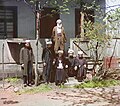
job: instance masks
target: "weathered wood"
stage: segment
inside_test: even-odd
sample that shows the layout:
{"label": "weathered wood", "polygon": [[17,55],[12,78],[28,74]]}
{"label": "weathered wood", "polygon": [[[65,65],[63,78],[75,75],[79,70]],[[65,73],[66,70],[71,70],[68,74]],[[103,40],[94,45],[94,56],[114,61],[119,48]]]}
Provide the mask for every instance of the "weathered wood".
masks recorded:
{"label": "weathered wood", "polygon": [[3,89],[4,87],[5,77],[4,64],[4,43],[3,41],[2,52],[2,66],[3,78]]}
{"label": "weathered wood", "polygon": [[81,25],[81,29],[80,27],[81,33],[81,38],[85,39],[84,38],[84,27],[83,29],[84,25],[84,13],[82,12],[80,12],[81,16],[81,21],[80,19]]}
{"label": "weathered wood", "polygon": [[81,48],[80,47],[74,40],[73,43],[82,51],[84,51],[82,52],[86,55],[88,54]]}

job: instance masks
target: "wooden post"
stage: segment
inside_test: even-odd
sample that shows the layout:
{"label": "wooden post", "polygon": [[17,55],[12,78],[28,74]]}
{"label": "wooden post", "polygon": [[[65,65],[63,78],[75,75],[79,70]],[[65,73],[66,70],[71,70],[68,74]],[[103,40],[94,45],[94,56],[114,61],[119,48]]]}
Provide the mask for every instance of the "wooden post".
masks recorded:
{"label": "wooden post", "polygon": [[5,82],[5,78],[4,65],[4,42],[3,40],[2,51],[2,71],[3,83],[3,89],[4,87]]}
{"label": "wooden post", "polygon": [[37,87],[38,83],[38,47],[39,33],[39,26],[40,22],[39,24],[40,20],[40,14],[37,10],[36,12],[36,53],[35,66],[35,84]]}
{"label": "wooden post", "polygon": [[82,12],[80,12],[81,16],[81,21],[80,19],[81,24],[80,31],[81,29],[80,33],[81,31],[81,38],[84,39],[84,27],[83,29],[84,23],[84,13]]}

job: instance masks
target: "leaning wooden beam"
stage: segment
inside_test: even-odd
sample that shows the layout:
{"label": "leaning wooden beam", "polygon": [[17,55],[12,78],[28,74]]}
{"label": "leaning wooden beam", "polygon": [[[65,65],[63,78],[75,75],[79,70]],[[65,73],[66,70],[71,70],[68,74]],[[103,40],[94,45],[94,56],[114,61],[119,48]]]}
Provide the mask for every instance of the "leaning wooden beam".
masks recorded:
{"label": "leaning wooden beam", "polygon": [[81,48],[80,47],[76,42],[77,41],[73,41],[73,42],[84,54],[88,56],[88,54]]}

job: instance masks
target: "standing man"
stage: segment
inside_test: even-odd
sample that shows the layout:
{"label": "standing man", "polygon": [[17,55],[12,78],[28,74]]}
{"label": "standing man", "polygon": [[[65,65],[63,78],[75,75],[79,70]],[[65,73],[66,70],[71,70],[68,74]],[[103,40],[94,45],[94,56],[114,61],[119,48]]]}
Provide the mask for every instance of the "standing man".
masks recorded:
{"label": "standing man", "polygon": [[30,42],[30,40],[26,40],[25,43],[25,45],[22,49],[21,47],[20,54],[20,64],[22,65],[23,71],[23,79],[24,87],[28,86],[27,85],[31,86],[32,84],[32,79],[33,67],[33,63],[34,57],[32,48]]}
{"label": "standing man", "polygon": [[43,65],[43,76],[44,82],[48,84],[50,81],[50,76],[52,65],[53,59],[53,55],[51,51],[52,41],[48,39],[46,39],[46,48],[43,49],[42,57]]}
{"label": "standing man", "polygon": [[62,22],[59,18],[56,22],[57,24],[58,25],[54,27],[52,33],[52,39],[54,43],[54,49],[55,53],[57,53],[59,49],[60,50],[64,50],[66,41],[67,41],[65,33],[64,28],[62,25]]}
{"label": "standing man", "polygon": [[65,69],[66,65],[65,60],[63,53],[64,53],[63,50],[58,50],[58,55],[54,61],[56,71],[55,80],[55,84],[58,85],[64,84],[65,80],[66,80],[65,75]]}

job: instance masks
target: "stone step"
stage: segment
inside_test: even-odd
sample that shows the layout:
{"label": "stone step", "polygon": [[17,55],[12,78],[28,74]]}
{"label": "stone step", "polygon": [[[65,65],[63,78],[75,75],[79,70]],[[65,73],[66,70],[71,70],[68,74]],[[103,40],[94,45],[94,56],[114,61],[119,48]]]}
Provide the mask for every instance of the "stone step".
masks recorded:
{"label": "stone step", "polygon": [[78,80],[73,77],[69,77],[67,82],[64,84],[67,86],[73,86],[81,83],[82,82],[78,82]]}

